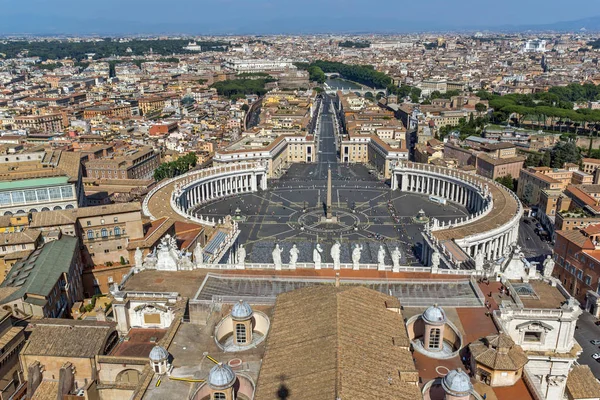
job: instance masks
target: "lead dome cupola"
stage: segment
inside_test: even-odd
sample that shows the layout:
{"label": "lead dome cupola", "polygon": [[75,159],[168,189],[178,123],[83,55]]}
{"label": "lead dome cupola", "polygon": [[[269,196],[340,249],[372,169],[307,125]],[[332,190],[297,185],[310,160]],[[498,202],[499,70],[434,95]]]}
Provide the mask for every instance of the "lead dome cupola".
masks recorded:
{"label": "lead dome cupola", "polygon": [[169,354],[166,349],[160,346],[156,345],[152,349],[149,355],[150,360],[156,362],[161,362],[167,360],[169,356]]}
{"label": "lead dome cupola", "polygon": [[235,382],[236,376],[232,369],[228,365],[221,363],[219,363],[210,370],[208,378],[208,384],[212,389],[217,390],[221,390],[226,389],[232,386]]}
{"label": "lead dome cupola", "polygon": [[436,304],[426,309],[422,316],[425,322],[435,325],[443,324],[446,323],[446,316],[444,310]]}
{"label": "lead dome cupola", "polygon": [[460,397],[465,396],[472,392],[473,388],[469,376],[463,371],[459,369],[450,371],[443,379],[442,382],[442,386],[445,391],[451,395]]}
{"label": "lead dome cupola", "polygon": [[249,304],[246,301],[241,300],[232,307],[231,314],[232,319],[237,320],[246,320],[252,317],[253,311]]}

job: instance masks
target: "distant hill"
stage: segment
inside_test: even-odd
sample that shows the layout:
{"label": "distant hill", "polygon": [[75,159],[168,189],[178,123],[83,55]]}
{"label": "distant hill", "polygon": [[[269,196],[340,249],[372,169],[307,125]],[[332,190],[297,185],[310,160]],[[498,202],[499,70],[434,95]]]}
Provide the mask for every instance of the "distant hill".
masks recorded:
{"label": "distant hill", "polygon": [[[600,16],[595,16],[582,19],[567,21],[562,21],[548,24],[534,25],[524,25],[516,26],[511,29],[518,31],[525,31],[529,30],[538,31],[548,31],[571,32],[577,32],[583,29],[589,32],[600,32]],[[511,30],[508,26],[504,28]]]}
{"label": "distant hill", "polygon": [[155,23],[143,20],[135,20],[131,15],[127,21],[113,19],[109,14],[94,18],[47,17],[28,14],[12,14],[3,19],[0,29],[0,36],[15,34],[52,35],[95,35],[162,34],[195,34],[216,35],[239,34],[305,34],[322,33],[345,34],[379,33],[394,34],[421,32],[469,32],[480,31],[513,32],[539,31],[578,32],[583,28],[588,32],[600,32],[600,15],[583,19],[536,25],[515,25],[481,26],[475,21],[471,24],[456,25],[451,22],[435,22],[410,19],[398,21],[397,17],[388,15],[340,17],[324,15],[316,15],[310,18],[302,18],[295,16],[287,16],[274,19],[270,18],[256,18],[251,21],[241,20],[233,17],[226,21],[218,21],[207,19],[201,19],[196,23],[185,22],[175,23]]}

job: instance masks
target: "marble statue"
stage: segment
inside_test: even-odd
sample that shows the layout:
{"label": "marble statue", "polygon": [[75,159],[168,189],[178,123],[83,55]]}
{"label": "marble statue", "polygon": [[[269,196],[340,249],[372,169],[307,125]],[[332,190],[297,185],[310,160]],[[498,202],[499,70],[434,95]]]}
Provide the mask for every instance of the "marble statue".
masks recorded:
{"label": "marble statue", "polygon": [[340,252],[341,254],[340,247],[341,247],[339,242],[337,240],[331,248],[330,253],[333,261],[334,269],[335,270],[339,270],[340,268]]}
{"label": "marble statue", "polygon": [[178,266],[178,270],[193,270],[195,266],[190,257],[192,255],[189,253],[185,253],[181,258],[179,261]]}
{"label": "marble statue", "polygon": [[382,270],[385,269],[385,251],[382,245],[380,245],[378,252],[378,270]]}
{"label": "marble statue", "polygon": [[481,250],[477,252],[477,253],[475,256],[475,268],[478,272],[479,271],[483,270],[484,262],[484,256]]}
{"label": "marble statue", "polygon": [[178,271],[178,260],[176,242],[168,233],[161,240],[158,246],[156,269],[166,271]]}
{"label": "marble statue", "polygon": [[440,255],[438,251],[434,251],[431,256],[431,263],[432,269],[438,269],[440,265]]}
{"label": "marble statue", "polygon": [[546,277],[551,277],[555,265],[555,261],[553,260],[551,255],[548,255],[546,259],[544,260],[543,265],[543,276]]}
{"label": "marble statue", "polygon": [[507,259],[512,253],[512,246],[509,244],[505,246],[503,252],[503,257]]}
{"label": "marble statue", "polygon": [[281,253],[284,251],[282,250],[277,243],[272,253],[273,262],[276,270],[281,270],[282,266],[282,262]]}
{"label": "marble statue", "polygon": [[391,255],[393,266],[392,272],[399,272],[400,268],[400,265],[401,253],[398,247],[396,246],[394,250],[392,251]]}
{"label": "marble statue", "polygon": [[197,267],[201,267],[203,265],[204,261],[203,256],[203,252],[204,250],[201,245],[198,241],[193,252],[194,260],[195,264]]}
{"label": "marble statue", "polygon": [[157,248],[155,247],[152,251],[148,253],[144,260],[143,265],[144,269],[154,269],[156,268],[157,258]]}
{"label": "marble statue", "polygon": [[317,244],[313,252],[313,261],[315,265],[315,269],[321,269],[321,254],[323,251],[323,250],[320,245],[321,244]]}
{"label": "marble statue", "polygon": [[237,251],[237,257],[236,262],[237,260],[237,268],[242,269],[246,268],[245,267],[246,250],[243,244],[241,245],[240,245]]}
{"label": "marble statue", "polygon": [[353,270],[359,270],[360,265],[361,253],[361,252],[363,248],[361,245],[357,244],[356,243],[352,253]]}
{"label": "marble statue", "polygon": [[298,248],[297,247],[295,243],[290,250],[289,255],[290,259],[289,264],[290,269],[295,269],[298,260],[299,252]]}
{"label": "marble statue", "polygon": [[134,256],[135,264],[135,268],[139,270],[141,270],[143,267],[143,254],[139,247],[137,247]]}

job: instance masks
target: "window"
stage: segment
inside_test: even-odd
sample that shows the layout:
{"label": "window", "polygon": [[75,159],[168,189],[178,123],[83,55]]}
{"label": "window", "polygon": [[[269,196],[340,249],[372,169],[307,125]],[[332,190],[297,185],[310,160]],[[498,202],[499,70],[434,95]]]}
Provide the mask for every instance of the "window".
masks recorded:
{"label": "window", "polygon": [[61,189],[61,191],[63,198],[72,198],[73,196],[73,187],[71,186],[63,186],[59,189]]}
{"label": "window", "polygon": [[117,223],[118,221],[118,217],[114,217],[114,223]]}
{"label": "window", "polygon": [[94,232],[92,230],[88,230],[87,233],[87,238],[91,240],[92,239],[94,239]]}
{"label": "window", "polygon": [[5,193],[0,193],[0,204],[11,204],[11,197],[9,192],[3,192]]}
{"label": "window", "polygon": [[583,272],[581,270],[577,270],[577,277],[580,281],[581,280],[583,279]]}
{"label": "window", "polygon": [[121,231],[120,227],[115,227],[114,230],[114,235],[117,236],[121,235]]}
{"label": "window", "polygon": [[247,340],[246,335],[246,326],[243,324],[236,324],[236,343],[241,344],[245,344]]}
{"label": "window", "polygon": [[38,199],[38,200],[42,201],[46,201],[49,199],[47,189],[37,189],[36,191]]}
{"label": "window", "polygon": [[108,236],[108,230],[106,228],[102,228],[101,233],[101,237],[103,238],[107,238]]}
{"label": "window", "polygon": [[215,400],[226,400],[226,395],[224,393],[220,392],[216,392],[213,397],[214,399]]}
{"label": "window", "polygon": [[24,203],[25,201],[24,192],[20,191],[15,191],[17,192],[12,192],[12,198],[14,203]]}
{"label": "window", "polygon": [[101,224],[104,225],[105,224],[105,220],[103,219],[101,219]]}
{"label": "window", "polygon": [[527,342],[541,342],[542,332],[530,331],[526,331],[524,335],[524,341]]}
{"label": "window", "polygon": [[429,344],[428,348],[433,349],[438,349],[440,346],[440,329],[438,328],[432,328],[430,331]]}
{"label": "window", "polygon": [[87,223],[87,226],[91,226],[91,221],[87,221],[86,225]]}
{"label": "window", "polygon": [[51,199],[56,200],[63,198],[61,197],[60,188],[49,188],[49,190],[48,191]]}
{"label": "window", "polygon": [[109,253],[109,249],[105,249],[104,252],[105,253]]}
{"label": "window", "polygon": [[35,190],[27,190],[24,192],[25,196],[25,200],[28,202],[36,202],[37,200],[36,194]]}

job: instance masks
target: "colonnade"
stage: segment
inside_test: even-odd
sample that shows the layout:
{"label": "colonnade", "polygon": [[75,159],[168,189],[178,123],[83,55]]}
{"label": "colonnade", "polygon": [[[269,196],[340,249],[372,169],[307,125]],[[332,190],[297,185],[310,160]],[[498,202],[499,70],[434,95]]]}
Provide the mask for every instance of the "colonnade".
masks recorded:
{"label": "colonnade", "polygon": [[[428,165],[406,163],[394,167],[391,183],[392,190],[399,189],[404,192],[409,192],[438,197],[464,206],[471,214],[466,220],[457,223],[444,225],[428,229],[426,235],[430,239],[423,242],[422,261],[428,266],[431,262],[431,256],[434,251],[439,251],[452,263],[451,267],[460,267],[459,259],[445,246],[437,242],[435,231],[442,229],[451,229],[471,224],[493,211],[493,201],[488,186],[497,185],[493,182],[480,177],[476,178],[453,170],[449,170]],[[522,209],[520,202],[513,193],[506,191],[506,201],[515,201],[517,205],[517,211],[515,215],[506,215],[506,223],[486,231],[480,231],[474,230],[471,234],[459,236],[459,231],[453,241],[469,258],[474,259],[480,251],[486,260],[498,260],[503,254],[505,249],[516,242],[518,238],[518,225]],[[499,187],[499,190],[507,190]]]}
{"label": "colonnade", "polygon": [[396,180],[399,184],[401,191],[406,192],[412,192],[440,197],[462,205],[472,212],[480,211],[484,207],[485,203],[483,195],[478,191],[476,187],[466,184],[466,182],[452,181],[449,177],[445,178],[416,173],[409,173],[395,174]]}
{"label": "colonnade", "polygon": [[256,192],[259,188],[266,191],[267,185],[266,173],[262,172],[248,171],[237,171],[221,176],[207,177],[192,183],[183,188],[178,198],[177,203],[182,210],[186,212],[201,204],[214,200],[233,195],[247,193]]}

